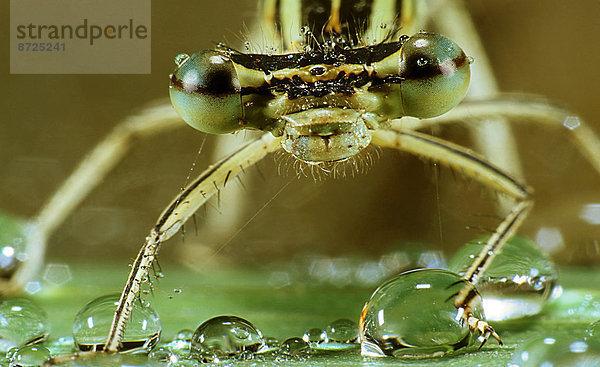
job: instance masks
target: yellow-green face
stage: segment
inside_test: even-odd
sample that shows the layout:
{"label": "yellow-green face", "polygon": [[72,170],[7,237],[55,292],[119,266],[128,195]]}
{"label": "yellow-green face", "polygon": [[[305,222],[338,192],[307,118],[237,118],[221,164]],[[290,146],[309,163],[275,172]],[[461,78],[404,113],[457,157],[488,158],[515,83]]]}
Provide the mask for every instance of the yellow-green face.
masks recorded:
{"label": "yellow-green face", "polygon": [[178,56],[178,67],[171,76],[170,95],[175,109],[190,126],[207,133],[229,133],[243,128],[260,129],[283,137],[283,148],[298,159],[308,162],[336,161],[349,158],[368,146],[370,139],[370,131],[384,125],[386,121],[404,116],[423,118],[438,116],[451,109],[463,99],[468,86],[470,73],[469,60],[460,47],[443,35],[419,32],[411,37],[403,37],[401,41],[366,47],[347,49],[332,47],[318,52],[277,55],[243,54],[232,50],[199,52],[191,56]]}

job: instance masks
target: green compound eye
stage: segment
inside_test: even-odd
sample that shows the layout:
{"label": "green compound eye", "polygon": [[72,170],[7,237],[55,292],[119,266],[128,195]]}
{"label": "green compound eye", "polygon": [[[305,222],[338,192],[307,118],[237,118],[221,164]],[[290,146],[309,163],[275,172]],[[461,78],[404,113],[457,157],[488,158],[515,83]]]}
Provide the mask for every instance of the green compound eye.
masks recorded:
{"label": "green compound eye", "polygon": [[226,56],[215,51],[202,51],[191,56],[181,55],[176,57],[177,68],[171,76],[170,89],[170,95],[173,106],[186,123],[198,130],[208,133],[219,134],[232,132],[241,129],[240,122],[243,115],[243,110],[241,100],[241,88],[236,71],[231,60]]}
{"label": "green compound eye", "polygon": [[404,78],[401,84],[401,98],[405,115],[421,118],[435,117],[449,111],[461,101],[465,94],[469,83],[470,73],[469,60],[461,48],[451,40],[438,34],[419,33],[409,38],[402,47],[402,53],[400,63],[400,76]]}

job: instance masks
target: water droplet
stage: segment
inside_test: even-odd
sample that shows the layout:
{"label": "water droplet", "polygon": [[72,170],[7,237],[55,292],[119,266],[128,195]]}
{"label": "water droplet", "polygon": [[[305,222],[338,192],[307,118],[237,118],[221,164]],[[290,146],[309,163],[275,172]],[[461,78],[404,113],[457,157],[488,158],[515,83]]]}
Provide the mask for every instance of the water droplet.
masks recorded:
{"label": "water droplet", "polygon": [[[475,344],[476,338],[463,322],[457,309],[453,304],[453,297],[465,284],[460,276],[449,271],[434,269],[420,269],[406,272],[382,284],[373,294],[364,307],[361,315],[360,328],[361,354],[371,356],[391,356],[420,358],[440,356],[458,349]],[[471,303],[473,316],[483,321],[483,311],[479,302],[480,298],[476,298]]]}
{"label": "water droplet", "polygon": [[528,367],[533,366],[596,366],[600,365],[600,345],[587,342],[569,333],[555,332],[549,335],[538,335],[524,342],[514,353],[510,366]]}
{"label": "water droplet", "polygon": [[327,340],[321,342],[315,346],[311,344],[311,348],[318,350],[335,351],[350,350],[358,347],[357,341],[358,337],[358,326],[356,322],[346,319],[337,319],[325,328],[325,333],[327,337]]}
{"label": "water droplet", "polygon": [[[119,301],[119,294],[112,294],[97,298],[88,303],[76,316],[73,323],[73,336],[77,347],[83,351],[98,350],[102,349],[110,327],[116,307]],[[148,303],[143,304],[138,300],[136,300],[125,333],[121,339],[122,351],[143,350],[150,350],[158,343],[162,329],[159,317],[156,311]]]}
{"label": "water droplet", "polygon": [[173,289],[173,291],[175,294],[179,294],[183,292],[184,291],[180,288],[177,288]]}
{"label": "water droplet", "polygon": [[339,319],[332,322],[325,330],[330,341],[341,343],[352,343],[356,341],[358,337],[358,326],[356,322],[346,319]]}
{"label": "water droplet", "polygon": [[43,346],[29,345],[30,346],[25,346],[18,349],[15,354],[12,355],[10,362],[10,366],[12,367],[23,366],[21,367],[32,366],[40,366],[49,359],[51,355],[49,350]]}
{"label": "water droplet", "polygon": [[219,316],[206,321],[199,326],[194,333],[191,343],[191,352],[195,355],[200,355],[206,359],[207,353],[221,360],[229,358],[243,359],[247,359],[254,353],[261,351],[265,343],[261,332],[247,320],[234,316]]}
{"label": "water droplet", "polygon": [[475,60],[473,57],[469,56],[468,55],[467,60],[469,64],[473,64]]}
{"label": "water droplet", "polygon": [[269,349],[278,349],[280,345],[280,343],[278,339],[273,337],[266,337],[264,338],[265,342],[265,346]]}
{"label": "water droplet", "polygon": [[600,320],[599,320],[592,322],[586,329],[586,333],[585,340],[587,341],[591,341],[600,345]]}
{"label": "water droplet", "polygon": [[0,351],[5,352],[11,348],[43,340],[47,337],[50,331],[50,327],[46,312],[32,302],[26,299],[15,298],[4,300],[0,302]]}
{"label": "water droplet", "polygon": [[178,54],[174,59],[175,64],[179,67],[180,67],[189,59],[189,55],[184,53],[180,53],[182,54]]}
{"label": "water droplet", "polygon": [[[487,319],[497,321],[511,319],[539,313],[552,292],[558,281],[558,274],[554,265],[533,242],[520,237],[513,237],[502,247],[502,252],[495,257],[492,263],[484,273],[480,275],[477,288],[483,299],[483,305]],[[485,244],[487,238],[473,241],[462,247],[450,261],[450,270],[461,274],[472,262],[472,256],[478,254]]]}
{"label": "water droplet", "polygon": [[317,328],[311,328],[303,335],[302,339],[306,342],[312,347],[314,347],[321,343],[327,342],[328,338],[326,333],[323,329]]}
{"label": "water droplet", "polygon": [[178,340],[191,341],[194,333],[194,331],[190,329],[182,329],[176,333],[174,340]]}
{"label": "water droplet", "polygon": [[151,351],[148,356],[151,359],[161,362],[165,362],[169,364],[174,364],[175,366],[179,362],[180,356],[172,351],[167,347],[158,347]]}
{"label": "water droplet", "polygon": [[302,339],[297,337],[293,337],[287,339],[281,344],[277,358],[278,361],[294,360],[303,359],[308,356],[310,352],[310,348],[308,343]]}

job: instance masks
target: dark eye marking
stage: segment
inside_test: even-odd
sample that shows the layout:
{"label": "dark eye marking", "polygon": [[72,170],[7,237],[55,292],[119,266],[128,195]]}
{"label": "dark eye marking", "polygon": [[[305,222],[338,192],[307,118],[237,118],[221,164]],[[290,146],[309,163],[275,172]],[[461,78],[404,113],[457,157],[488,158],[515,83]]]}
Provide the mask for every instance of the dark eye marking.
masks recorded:
{"label": "dark eye marking", "polygon": [[234,79],[231,71],[223,68],[215,68],[208,71],[204,83],[204,85],[200,86],[204,93],[216,95],[220,95],[234,93],[238,91],[234,83]]}
{"label": "dark eye marking", "polygon": [[402,77],[413,80],[424,79],[428,79],[442,74],[438,61],[420,53],[415,53],[407,58],[405,62],[405,69],[403,70]]}

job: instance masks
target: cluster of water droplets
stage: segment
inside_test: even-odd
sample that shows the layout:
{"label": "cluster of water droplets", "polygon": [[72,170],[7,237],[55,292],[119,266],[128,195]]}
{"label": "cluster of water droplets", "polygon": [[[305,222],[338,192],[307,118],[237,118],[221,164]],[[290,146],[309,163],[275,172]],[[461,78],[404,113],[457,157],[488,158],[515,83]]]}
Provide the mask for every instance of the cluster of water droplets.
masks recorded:
{"label": "cluster of water droplets", "polygon": [[324,329],[312,328],[306,331],[302,337],[291,337],[281,341],[276,338],[263,336],[262,332],[248,320],[235,316],[218,316],[203,322],[195,331],[187,330],[179,331],[173,341],[160,345],[149,354],[149,358],[160,362],[181,365],[228,363],[244,361],[264,362],[303,361],[325,351],[339,351],[353,349],[358,349],[358,327],[357,323],[347,319],[335,320]]}
{"label": "cluster of water droplets", "polygon": [[[130,354],[94,356],[90,363],[141,365],[148,363],[188,366],[207,364],[243,362],[256,363],[275,363],[287,361],[301,361],[334,352],[347,352],[372,357],[430,358],[473,350],[481,345],[481,336],[466,325],[460,311],[454,305],[453,300],[466,283],[459,274],[471,261],[484,241],[476,241],[463,248],[450,263],[452,270],[426,269],[407,271],[382,283],[366,303],[358,323],[348,319],[335,320],[324,328],[314,327],[297,336],[284,339],[267,337],[249,321],[236,316],[219,316],[201,323],[195,330],[185,329],[177,333],[171,341],[159,343],[162,328],[158,314],[149,304],[138,299],[122,340],[123,351]],[[21,299],[4,300],[0,304],[0,346],[6,354],[6,360],[13,366],[38,366],[52,356],[69,354],[75,351],[102,350],[119,298],[114,294],[97,298],[83,307],[73,321],[73,336],[38,344],[49,336],[50,328],[45,312],[30,301]],[[556,286],[557,276],[555,267],[530,243],[521,239],[513,239],[505,247],[492,266],[480,278],[483,301],[477,296],[469,303],[471,314],[484,322],[484,309],[495,319],[503,320],[537,313]],[[512,364],[526,366],[553,358],[568,360],[597,357],[600,322],[588,326],[586,333],[579,336],[548,335],[533,338],[522,345],[514,355]],[[415,262],[397,253],[372,264],[372,268],[382,270],[374,278],[379,279],[390,269],[397,269]],[[592,318],[600,303],[583,295],[580,302],[569,309]],[[317,275],[323,269],[337,268],[335,261],[324,267],[323,259],[316,259],[309,268]],[[516,301],[519,311],[507,311],[500,317],[494,309],[486,307],[486,296],[489,304],[509,310]],[[446,264],[439,257],[436,264]]]}

